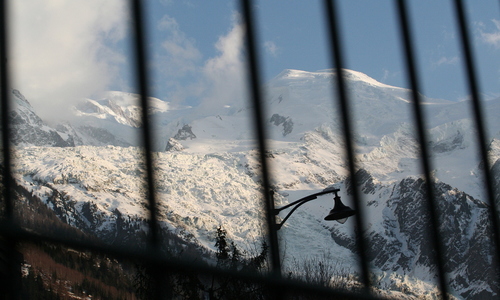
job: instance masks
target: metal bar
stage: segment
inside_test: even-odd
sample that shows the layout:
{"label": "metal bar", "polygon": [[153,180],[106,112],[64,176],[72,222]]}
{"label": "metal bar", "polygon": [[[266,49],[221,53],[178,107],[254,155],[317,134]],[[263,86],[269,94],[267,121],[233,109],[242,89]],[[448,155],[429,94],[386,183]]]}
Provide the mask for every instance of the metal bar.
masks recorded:
{"label": "metal bar", "polygon": [[281,211],[286,209],[300,202],[307,202],[312,200],[317,199],[317,197],[313,195],[312,195],[305,197],[295,201],[291,203],[279,208],[275,208],[274,211],[276,215]]}
{"label": "metal bar", "polygon": [[281,277],[281,265],[277,235],[275,224],[274,207],[274,201],[270,194],[271,188],[269,176],[269,169],[267,159],[265,155],[267,149],[266,136],[264,128],[264,118],[265,114],[262,102],[262,94],[260,90],[261,86],[259,65],[256,40],[255,28],[250,0],[241,0],[240,3],[246,32],[245,37],[248,63],[249,73],[249,77],[248,82],[251,93],[254,112],[254,125],[257,136],[259,149],[259,156],[261,167],[262,184],[264,200],[264,209],[266,217],[271,253],[272,274],[277,277]]}
{"label": "metal bar", "polygon": [[7,0],[1,0],[0,7],[0,60],[0,77],[1,81],[0,85],[1,91],[1,114],[2,135],[3,157],[3,190],[4,214],[6,218],[11,219],[13,215],[12,180],[11,165],[10,139],[11,131],[9,121],[9,113],[11,109],[9,93],[10,86],[8,64],[8,44],[7,4]]}
{"label": "metal bar", "polygon": [[149,106],[148,101],[149,93],[148,84],[147,59],[147,55],[145,47],[147,39],[143,21],[142,0],[131,0],[131,11],[134,22],[135,38],[134,42],[136,70],[137,75],[136,80],[137,80],[140,97],[140,102],[142,109],[142,120],[144,153],[146,169],[146,182],[148,189],[148,198],[150,217],[149,222],[150,238],[150,242],[153,247],[159,246],[159,227],[157,219],[157,205],[154,186],[154,175],[153,168],[151,128],[148,116]]}
{"label": "metal bar", "polygon": [[317,199],[317,197],[308,197],[300,201],[303,201],[299,203],[285,216],[285,218],[280,223],[276,223],[276,227],[278,231],[293,213],[294,211],[304,204],[313,200]]}
{"label": "metal bar", "polygon": [[[482,113],[481,101],[472,50],[469,36],[467,28],[467,20],[462,1],[455,0],[455,13],[457,21],[457,25],[460,29],[461,43],[463,53],[463,57],[465,61],[466,73],[468,81],[468,85],[471,97],[471,109],[473,113],[475,126],[478,132],[477,138],[477,142],[479,146],[479,150],[480,158],[483,163],[483,172],[486,195],[490,207],[489,211],[490,219],[492,223],[497,267],[500,267],[500,260],[499,256],[500,244],[500,222],[498,214],[498,209],[495,200],[495,182],[491,171],[491,167],[488,154],[486,130],[484,123],[484,117]],[[500,272],[494,272],[499,276]]]}
{"label": "metal bar", "polygon": [[411,92],[413,103],[414,122],[416,123],[418,140],[421,156],[422,168],[424,173],[427,201],[427,209],[429,213],[432,230],[430,233],[432,245],[436,252],[436,258],[439,280],[439,285],[444,299],[448,299],[448,288],[446,283],[446,279],[444,267],[445,258],[443,252],[442,242],[440,238],[439,227],[439,218],[438,209],[435,198],[433,179],[431,173],[431,165],[429,153],[427,148],[428,142],[425,131],[424,118],[423,112],[421,108],[420,87],[417,74],[416,58],[413,52],[413,40],[411,34],[409,20],[406,5],[404,0],[397,0],[397,9],[401,31],[403,47],[405,54],[408,78],[411,88]]}
{"label": "metal bar", "polygon": [[344,62],[339,24],[336,13],[335,1],[329,0],[324,1],[327,22],[326,22],[329,35],[332,63],[337,72],[336,80],[340,111],[339,113],[343,126],[343,134],[345,141],[347,160],[350,175],[352,179],[351,181],[353,194],[353,202],[358,215],[355,217],[357,229],[357,249],[361,259],[360,263],[361,273],[361,279],[367,294],[370,290],[370,280],[367,253],[368,249],[364,234],[365,225],[364,212],[360,194],[357,187],[358,180],[356,174],[355,156],[352,136],[354,131],[351,122],[351,110],[349,106],[349,101],[346,89],[346,85],[343,74],[343,68]]}
{"label": "metal bar", "polygon": [[[9,122],[9,113],[11,109],[10,98],[10,77],[8,57],[8,45],[9,41],[8,34],[8,5],[7,0],[0,0],[0,73],[1,105],[2,144],[3,150],[3,177],[2,181],[3,189],[2,193],[4,209],[4,219],[11,226],[15,226],[13,195],[13,182],[11,166],[12,161],[10,144],[11,128]],[[20,267],[20,263],[16,258],[16,248],[17,238],[14,236],[7,236],[4,241],[5,243],[4,247],[5,253],[3,253],[7,259],[6,273],[10,275],[5,283],[7,295],[13,299],[20,299],[20,294],[21,290],[20,283],[21,278]],[[0,230],[0,235],[4,232]]]}
{"label": "metal bar", "polygon": [[[330,189],[332,190],[328,190],[320,192],[313,194],[307,196],[297,200],[284,206],[279,208],[275,208],[276,215],[279,211],[280,211],[290,207],[301,201],[307,200],[307,201],[315,199],[319,196],[340,191],[339,189]],[[308,198],[313,198],[311,199]]]}
{"label": "metal bar", "polygon": [[[142,9],[143,2],[140,0],[132,0],[130,8],[134,23],[135,39],[133,40],[135,52],[136,74],[137,74],[136,81],[137,82],[140,96],[140,102],[142,110],[142,132],[146,173],[147,198],[149,206],[149,247],[158,255],[160,252],[159,224],[157,218],[158,211],[155,190],[153,165],[151,129],[150,122],[148,115],[149,109],[149,105],[148,101],[149,93],[148,85],[147,54],[146,48],[147,38]],[[163,296],[165,287],[162,283],[163,272],[156,264],[146,264],[147,272],[150,272],[153,279],[154,295],[155,299],[163,299]]]}

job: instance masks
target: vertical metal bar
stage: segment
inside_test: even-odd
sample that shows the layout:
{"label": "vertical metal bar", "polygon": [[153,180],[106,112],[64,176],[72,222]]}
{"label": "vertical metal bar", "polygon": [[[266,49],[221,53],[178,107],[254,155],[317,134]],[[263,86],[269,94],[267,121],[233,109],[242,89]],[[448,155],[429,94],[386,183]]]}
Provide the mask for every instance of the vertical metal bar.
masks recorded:
{"label": "vertical metal bar", "polygon": [[267,149],[265,132],[264,127],[264,109],[262,103],[262,98],[259,65],[256,43],[256,37],[252,11],[249,0],[241,0],[241,6],[246,32],[245,36],[249,73],[248,81],[251,92],[252,100],[254,111],[254,124],[259,146],[259,157],[261,165],[263,195],[265,201],[264,206],[268,228],[271,253],[272,272],[274,276],[281,276],[281,265],[279,251],[279,247],[275,223],[274,208],[274,203],[270,191],[269,168],[265,154]]}
{"label": "vertical metal bar", "polygon": [[[142,0],[131,0],[131,11],[134,22],[135,37],[134,42],[135,58],[138,88],[139,88],[140,100],[142,111],[142,132],[146,170],[146,181],[147,195],[149,207],[149,250],[158,251],[160,247],[159,232],[159,227],[157,217],[157,207],[155,191],[153,165],[153,159],[151,141],[151,128],[148,115],[149,109],[148,96],[149,98],[148,82],[147,57],[146,44],[147,40],[142,9]],[[153,281],[154,295],[155,299],[162,299],[163,295],[163,287],[161,282],[162,274],[160,269],[152,265],[146,265],[147,272],[150,272]]]}
{"label": "vertical metal bar", "polygon": [[[149,108],[148,98],[149,94],[148,86],[147,55],[146,46],[147,40],[143,14],[143,4],[141,0],[131,0],[130,6],[132,15],[135,35],[133,41],[133,47],[135,51],[136,79],[138,86],[142,111],[142,132],[144,152],[144,156],[146,168],[146,178],[147,198],[149,206],[149,250],[154,251],[159,251],[160,247],[159,234],[159,226],[157,218],[157,204],[155,192],[153,165],[150,121],[148,116]],[[154,295],[155,299],[163,299],[162,272],[157,266],[147,265],[147,272],[150,272],[153,280]]]}
{"label": "vertical metal bar", "polygon": [[337,74],[336,78],[337,90],[340,108],[340,116],[343,126],[343,134],[345,141],[348,167],[351,180],[354,204],[357,213],[356,217],[357,235],[357,249],[361,258],[360,264],[362,279],[366,292],[369,292],[370,286],[370,281],[367,254],[368,246],[364,237],[365,219],[364,209],[361,201],[361,197],[357,185],[357,181],[354,149],[353,142],[353,130],[351,122],[351,110],[349,106],[349,101],[346,89],[346,83],[344,79],[343,69],[344,61],[338,20],[336,7],[334,1],[328,0],[324,1],[330,43],[332,64],[336,70]]}
{"label": "vertical metal bar", "polygon": [[[471,109],[473,113],[475,126],[478,132],[477,139],[479,146],[479,154],[484,166],[484,186],[490,207],[489,211],[493,229],[494,239],[494,245],[497,264],[500,264],[499,254],[500,244],[500,231],[499,227],[500,223],[497,206],[495,202],[495,183],[491,171],[491,167],[488,156],[486,129],[484,125],[484,118],[482,111],[480,95],[476,75],[475,64],[473,60],[473,54],[467,27],[467,20],[462,1],[455,0],[455,12],[458,26],[460,30],[462,51],[464,56],[466,71],[471,98]],[[500,272],[494,272],[499,276]]]}
{"label": "vertical metal bar", "polygon": [[439,219],[438,209],[435,198],[433,179],[431,173],[431,165],[429,153],[427,148],[428,142],[425,131],[424,118],[423,112],[421,108],[420,90],[420,86],[418,81],[416,61],[413,51],[413,40],[411,36],[410,25],[408,19],[406,4],[404,0],[396,0],[401,31],[403,46],[405,53],[406,63],[408,78],[411,88],[411,92],[413,103],[413,109],[414,117],[417,128],[417,132],[418,140],[421,156],[422,167],[424,174],[426,190],[427,208],[429,213],[432,230],[430,231],[432,245],[436,253],[436,258],[439,280],[439,285],[444,299],[448,299],[448,288],[446,283],[446,279],[444,267],[445,258],[444,258],[442,242],[439,230]]}
{"label": "vertical metal bar", "polygon": [[[1,100],[1,120],[2,130],[3,162],[3,193],[2,191],[4,210],[4,216],[6,223],[10,226],[15,226],[14,211],[14,201],[12,188],[13,184],[11,165],[12,160],[11,156],[10,141],[11,130],[9,122],[10,102],[10,89],[8,61],[8,9],[7,0],[0,0],[0,78]],[[5,243],[4,249],[6,253],[1,253],[7,260],[7,269],[5,270],[9,276],[7,282],[2,283],[7,287],[6,291],[11,299],[20,299],[20,262],[16,254],[16,240],[10,235],[3,240]]]}
{"label": "vertical metal bar", "polygon": [[146,181],[148,193],[148,198],[150,217],[149,226],[150,224],[150,242],[155,248],[159,243],[159,227],[157,219],[157,205],[154,187],[154,179],[151,136],[151,128],[148,116],[149,107],[148,100],[149,93],[148,86],[147,58],[145,46],[147,42],[143,19],[142,5],[141,0],[132,0],[131,6],[134,23],[135,37],[134,43],[137,80],[140,97],[140,102],[142,110],[142,120],[144,155],[146,167]]}
{"label": "vertical metal bar", "polygon": [[1,81],[0,85],[1,91],[1,118],[2,130],[3,162],[3,183],[4,210],[4,214],[9,222],[13,216],[13,202],[11,186],[12,187],[10,140],[11,129],[9,122],[10,103],[9,98],[9,88],[10,90],[8,63],[7,46],[8,40],[7,19],[7,0],[1,0],[0,13],[0,65],[0,76]]}

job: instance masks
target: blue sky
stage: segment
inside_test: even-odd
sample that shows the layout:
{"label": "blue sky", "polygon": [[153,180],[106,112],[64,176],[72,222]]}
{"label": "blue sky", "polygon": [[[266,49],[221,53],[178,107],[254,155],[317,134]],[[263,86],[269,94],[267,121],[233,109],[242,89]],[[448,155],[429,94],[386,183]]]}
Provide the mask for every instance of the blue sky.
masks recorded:
{"label": "blue sky", "polygon": [[[14,2],[11,15],[14,40],[13,54],[14,86],[22,91],[34,105],[43,108],[48,101],[63,106],[82,96],[89,97],[102,90],[110,89],[128,91],[135,91],[131,75],[133,67],[130,63],[130,33],[126,1],[118,0],[101,1],[97,0],[79,1],[27,0]],[[242,41],[243,30],[239,18],[237,1],[147,0],[147,12],[152,91],[157,98],[184,104],[222,105],[241,96],[245,84],[243,74],[245,63]],[[264,81],[268,81],[285,69],[297,69],[311,71],[331,68],[327,45],[322,1],[290,0],[254,1],[257,19],[262,67]],[[362,72],[385,84],[406,87],[405,69],[402,63],[401,47],[395,14],[394,1],[340,0],[339,6],[347,68]],[[451,1],[408,1],[421,77],[422,93],[429,97],[459,101],[465,99],[468,93],[464,80],[462,60]],[[500,96],[500,7],[497,0],[466,1],[470,32],[473,39],[483,98],[488,99]],[[44,109],[51,112],[55,109]]]}
{"label": "blue sky", "polygon": [[[259,37],[261,60],[263,64],[262,71],[266,82],[287,68],[314,71],[332,67],[328,54],[322,1],[270,1],[255,1]],[[403,87],[407,85],[395,10],[394,1],[357,1],[346,0],[338,2],[340,11],[347,68],[362,72],[384,83]],[[408,2],[418,58],[423,93],[430,97],[458,101],[465,99],[468,93],[464,79],[464,70],[454,15],[451,1],[440,1],[423,0]],[[199,64],[219,54],[214,45],[220,37],[226,35],[234,25],[234,14],[238,10],[237,3],[230,1],[166,1],[155,6],[155,19],[165,14],[176,20],[178,27],[200,52]],[[465,3],[468,10],[469,29],[474,42],[474,47],[483,96],[486,100],[500,95],[500,7],[497,1],[469,1]],[[162,39],[161,33],[157,38]]]}

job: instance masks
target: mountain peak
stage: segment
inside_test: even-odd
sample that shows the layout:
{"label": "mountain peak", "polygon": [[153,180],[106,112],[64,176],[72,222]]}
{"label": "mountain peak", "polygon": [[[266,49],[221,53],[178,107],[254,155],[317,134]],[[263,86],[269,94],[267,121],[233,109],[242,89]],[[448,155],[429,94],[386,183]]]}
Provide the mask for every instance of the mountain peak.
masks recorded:
{"label": "mountain peak", "polygon": [[285,69],[279,74],[274,78],[277,79],[298,79],[296,80],[312,79],[320,77],[329,77],[333,74],[331,70],[324,70],[312,72],[311,71],[307,71],[292,69]]}
{"label": "mountain peak", "polygon": [[12,94],[14,95],[15,103],[20,106],[25,107],[30,110],[34,110],[33,109],[31,105],[27,99],[22,95],[20,91],[16,89],[12,89]]}
{"label": "mountain peak", "polygon": [[369,76],[364,73],[357,71],[347,69],[343,69],[344,75],[348,80],[356,81],[360,81],[368,84],[374,86],[384,88],[398,89],[402,89],[402,88],[391,86],[380,82]]}
{"label": "mountain peak", "polygon": [[[141,95],[127,92],[115,91],[106,91],[99,94],[97,98],[101,100],[106,100],[109,102],[113,102],[123,108],[130,107],[140,107],[140,96]],[[154,97],[148,97],[148,102],[150,110],[157,112],[166,112],[172,109],[170,103],[159,99]]]}
{"label": "mountain peak", "polygon": [[[327,79],[331,78],[336,75],[336,69],[326,69],[310,72],[312,71],[307,71],[292,69],[284,69],[280,74],[275,77],[276,80],[305,80],[325,78]],[[369,85],[384,88],[399,89],[403,89],[396,87],[392,86],[382,83],[367,75],[361,72],[348,69],[343,69],[343,73],[345,78],[349,81],[354,81],[363,82]]]}

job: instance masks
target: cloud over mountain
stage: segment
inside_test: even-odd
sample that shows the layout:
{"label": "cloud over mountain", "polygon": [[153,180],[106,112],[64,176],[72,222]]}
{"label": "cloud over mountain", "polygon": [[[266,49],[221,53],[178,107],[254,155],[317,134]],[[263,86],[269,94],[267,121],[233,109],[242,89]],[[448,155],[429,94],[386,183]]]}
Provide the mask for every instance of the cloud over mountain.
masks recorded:
{"label": "cloud over mountain", "polygon": [[21,90],[31,100],[33,105],[42,116],[61,115],[69,104],[103,90],[108,89],[113,79],[117,77],[121,65],[125,61],[123,53],[116,50],[115,44],[123,40],[127,31],[127,7],[125,2],[118,0],[103,1],[95,0],[74,2],[30,0],[31,1],[13,1],[11,7],[11,40],[13,46],[11,50],[13,79],[12,85]]}

